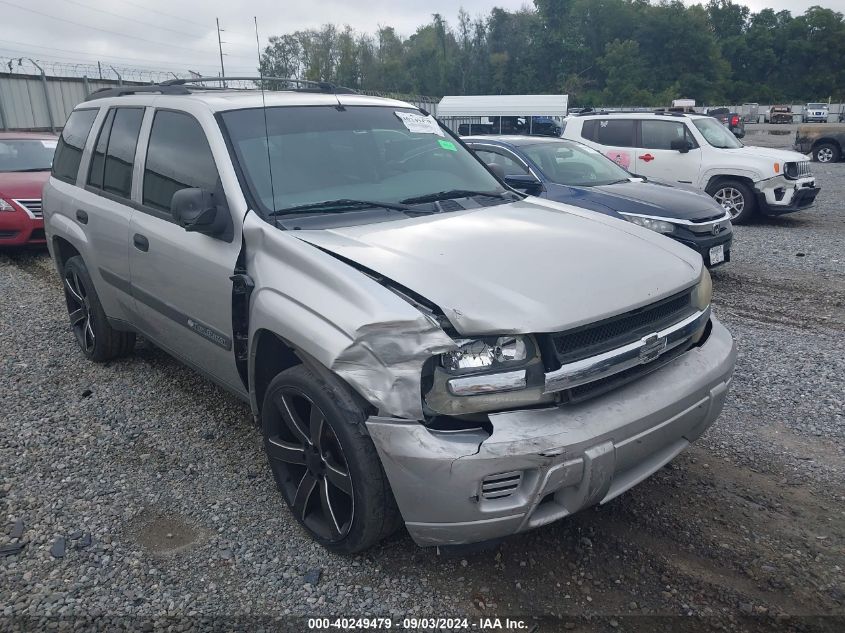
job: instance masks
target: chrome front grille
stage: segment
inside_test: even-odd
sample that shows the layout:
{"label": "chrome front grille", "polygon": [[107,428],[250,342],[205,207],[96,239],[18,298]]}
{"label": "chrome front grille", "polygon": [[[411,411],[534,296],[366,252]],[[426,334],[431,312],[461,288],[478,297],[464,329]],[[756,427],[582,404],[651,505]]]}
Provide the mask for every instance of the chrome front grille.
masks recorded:
{"label": "chrome front grille", "polygon": [[42,207],[42,199],[15,199],[14,201],[26,211],[34,218],[43,218]]}
{"label": "chrome front grille", "polygon": [[588,326],[554,336],[546,348],[548,352],[555,351],[561,366],[549,370],[545,375],[544,393],[559,393],[560,404],[573,403],[591,397],[653,371],[686,351],[692,344],[695,336],[705,332],[710,318],[710,308],[696,309],[692,304],[690,290],[649,306]]}
{"label": "chrome front grille", "polygon": [[690,291],[686,291],[656,303],[603,321],[553,335],[554,347],[561,365],[594,356],[639,340],[641,337],[683,320],[695,311],[691,304]]}
{"label": "chrome front grille", "polygon": [[519,488],[522,478],[522,471],[514,471],[487,476],[483,479],[481,489],[481,497],[484,499],[497,499],[509,497]]}

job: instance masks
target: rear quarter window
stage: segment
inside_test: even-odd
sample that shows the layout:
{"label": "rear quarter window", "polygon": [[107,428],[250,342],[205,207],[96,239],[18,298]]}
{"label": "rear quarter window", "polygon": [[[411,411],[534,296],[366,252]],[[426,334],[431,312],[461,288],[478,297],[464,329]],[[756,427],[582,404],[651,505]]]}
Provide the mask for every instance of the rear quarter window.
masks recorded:
{"label": "rear quarter window", "polygon": [[72,112],[65,125],[58,142],[52,168],[52,175],[56,178],[75,185],[85,144],[98,111],[97,109],[85,109]]}

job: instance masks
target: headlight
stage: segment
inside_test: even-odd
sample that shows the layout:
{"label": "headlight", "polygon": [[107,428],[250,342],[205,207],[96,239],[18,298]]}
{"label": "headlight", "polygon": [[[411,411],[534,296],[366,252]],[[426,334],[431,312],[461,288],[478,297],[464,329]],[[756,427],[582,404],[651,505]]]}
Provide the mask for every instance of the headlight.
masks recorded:
{"label": "headlight", "polygon": [[635,224],[662,234],[672,233],[674,230],[674,226],[672,223],[665,221],[641,216],[624,214],[624,212],[622,215],[626,220]]}
{"label": "headlight", "polygon": [[8,211],[12,211],[16,210],[14,208],[9,202],[2,198],[0,198],[0,212]]}
{"label": "headlight", "polygon": [[707,268],[703,268],[701,279],[695,288],[692,293],[692,306],[699,310],[703,310],[710,305],[712,296],[712,280]]}
{"label": "headlight", "polygon": [[528,344],[524,336],[503,336],[498,338],[468,339],[457,340],[458,349],[441,355],[441,364],[448,371],[456,373],[474,369],[479,370],[495,369],[499,367],[507,367],[520,364],[527,359],[529,355]]}

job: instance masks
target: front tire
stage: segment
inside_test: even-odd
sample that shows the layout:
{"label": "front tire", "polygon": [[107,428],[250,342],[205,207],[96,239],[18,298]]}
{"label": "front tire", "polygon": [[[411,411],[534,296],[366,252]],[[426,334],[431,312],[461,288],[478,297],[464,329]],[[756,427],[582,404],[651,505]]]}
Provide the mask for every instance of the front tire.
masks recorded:
{"label": "front tire", "polygon": [[756,200],[752,191],[748,185],[739,180],[728,179],[717,182],[707,187],[706,191],[729,213],[733,224],[742,224],[748,222],[756,211]]}
{"label": "front tire", "polygon": [[65,298],[71,327],[80,349],[86,358],[95,362],[104,362],[130,353],[135,346],[135,333],[116,330],[110,326],[95,289],[93,281],[81,256],[73,256],[63,265],[62,276]]}
{"label": "front tire", "polygon": [[374,445],[364,431],[367,414],[360,403],[340,380],[330,375],[323,376],[302,364],[281,372],[272,380],[265,394],[261,415],[264,443],[270,466],[283,498],[296,519],[316,541],[328,549],[341,553],[354,553],[368,548],[395,530],[402,521]]}
{"label": "front tire", "polygon": [[822,163],[830,163],[837,162],[840,158],[840,152],[838,147],[830,143],[823,143],[816,146],[813,150],[813,156],[816,161]]}

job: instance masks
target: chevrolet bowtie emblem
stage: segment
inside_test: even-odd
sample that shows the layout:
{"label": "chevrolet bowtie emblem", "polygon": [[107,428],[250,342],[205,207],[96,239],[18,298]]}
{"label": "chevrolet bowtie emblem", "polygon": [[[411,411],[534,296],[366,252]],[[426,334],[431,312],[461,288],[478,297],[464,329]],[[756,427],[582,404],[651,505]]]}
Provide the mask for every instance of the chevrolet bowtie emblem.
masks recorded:
{"label": "chevrolet bowtie emblem", "polygon": [[641,363],[647,363],[659,357],[667,347],[667,339],[664,337],[660,337],[656,332],[640,339],[642,346],[640,349],[639,358]]}

